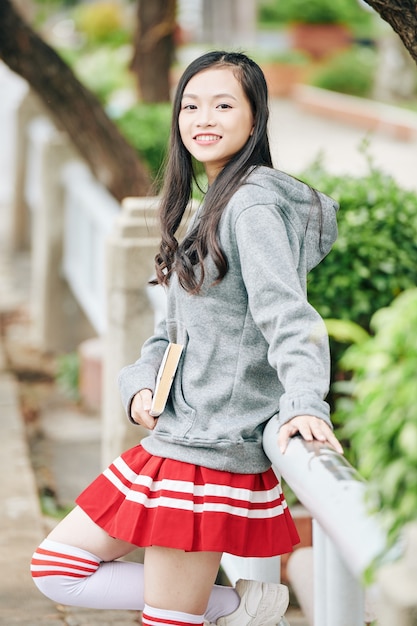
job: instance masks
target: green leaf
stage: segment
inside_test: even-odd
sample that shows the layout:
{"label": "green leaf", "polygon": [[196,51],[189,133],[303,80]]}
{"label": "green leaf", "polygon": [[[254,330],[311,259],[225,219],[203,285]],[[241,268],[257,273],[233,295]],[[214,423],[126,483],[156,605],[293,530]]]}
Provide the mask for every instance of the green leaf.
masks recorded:
{"label": "green leaf", "polygon": [[348,320],[328,319],[328,318],[324,320],[326,325],[327,330],[330,336],[341,342],[345,342],[361,344],[369,338],[369,334],[360,326],[354,322]]}

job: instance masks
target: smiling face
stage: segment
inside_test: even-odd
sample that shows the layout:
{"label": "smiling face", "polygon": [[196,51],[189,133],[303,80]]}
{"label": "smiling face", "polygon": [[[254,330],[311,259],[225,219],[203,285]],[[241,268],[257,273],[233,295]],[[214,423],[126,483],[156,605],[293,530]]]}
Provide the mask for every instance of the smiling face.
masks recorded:
{"label": "smiling face", "polygon": [[181,138],[186,148],[195,159],[203,163],[210,184],[227,163],[246,143],[252,133],[254,121],[250,104],[240,83],[230,67],[215,67],[198,73],[190,79],[184,90],[178,121]]}

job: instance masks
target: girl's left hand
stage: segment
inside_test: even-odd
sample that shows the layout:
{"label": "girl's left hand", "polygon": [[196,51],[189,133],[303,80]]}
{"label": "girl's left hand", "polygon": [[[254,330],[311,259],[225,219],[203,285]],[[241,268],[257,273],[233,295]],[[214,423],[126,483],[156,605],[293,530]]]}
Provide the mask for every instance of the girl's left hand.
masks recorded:
{"label": "girl's left hand", "polygon": [[322,419],[309,415],[301,415],[293,418],[282,426],[279,431],[278,442],[281,453],[285,453],[290,438],[298,433],[302,436],[304,440],[309,441],[317,440],[322,443],[328,443],[334,450],[343,455],[343,448],[335,436],[330,426]]}

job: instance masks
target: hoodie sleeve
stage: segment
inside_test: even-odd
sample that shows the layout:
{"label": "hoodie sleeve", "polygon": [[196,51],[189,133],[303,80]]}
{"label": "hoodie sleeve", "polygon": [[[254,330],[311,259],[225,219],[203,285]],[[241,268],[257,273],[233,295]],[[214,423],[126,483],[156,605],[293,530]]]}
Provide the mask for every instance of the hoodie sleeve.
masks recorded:
{"label": "hoodie sleeve", "polygon": [[323,320],[314,308],[307,301],[297,270],[300,242],[295,232],[293,238],[277,206],[260,204],[249,207],[241,211],[236,221],[235,230],[243,278],[247,291],[251,315],[268,343],[268,360],[276,372],[285,391],[280,400],[279,421],[281,425],[298,415],[305,414],[316,416],[324,420],[330,425],[329,406],[325,400],[329,388],[330,372],[330,360],[327,334]]}
{"label": "hoodie sleeve", "polygon": [[144,343],[141,352],[141,357],[134,363],[123,368],[120,372],[118,379],[119,387],[122,403],[131,422],[137,424],[131,419],[130,409],[133,398],[141,389],[149,389],[154,392],[157,374],[165,351],[169,341],[167,332],[165,318],[158,323],[155,330],[155,334]]}

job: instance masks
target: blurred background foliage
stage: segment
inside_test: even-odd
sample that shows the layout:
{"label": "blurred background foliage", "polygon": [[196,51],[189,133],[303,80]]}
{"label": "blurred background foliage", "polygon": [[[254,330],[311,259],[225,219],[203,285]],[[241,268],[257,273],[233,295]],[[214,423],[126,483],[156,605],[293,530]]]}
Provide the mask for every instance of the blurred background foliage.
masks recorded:
{"label": "blurred background foliage", "polygon": [[[169,109],[161,107],[155,113],[158,123],[153,127],[156,146],[153,150],[148,136],[153,132],[146,122],[154,115],[141,100],[132,71],[133,42],[136,19],[136,0],[33,0],[36,22],[50,42],[73,69],[80,80],[97,95],[106,110],[138,152],[153,173],[160,171],[165,151],[158,146],[167,140],[169,129]],[[294,82],[303,82],[328,90],[361,97],[372,97],[379,66],[378,41],[385,31],[379,16],[357,0],[258,0],[256,24],[259,33],[268,31],[267,46],[261,33],[257,48],[248,51],[263,66],[274,64],[294,68]],[[349,37],[340,47],[319,58],[312,58],[308,51],[293,46],[291,31],[298,22],[317,24],[330,23],[342,24],[348,28]],[[189,35],[179,35],[176,60],[172,69],[172,82],[174,87],[182,57],[187,57],[186,49],[199,44],[190,40]]]}
{"label": "blurred background foliage", "polygon": [[320,24],[329,23],[346,24],[352,27],[361,29],[364,27],[369,28],[372,23],[371,13],[362,9],[358,2],[350,0],[260,0],[259,7],[259,20],[261,25],[271,25],[269,24],[285,25],[293,23],[305,23]]}
{"label": "blurred background foliage", "polygon": [[371,97],[374,84],[374,78],[377,67],[377,54],[374,48],[355,45],[330,59],[312,75],[310,83],[317,87],[350,95],[362,97]]}
{"label": "blurred background foliage", "polygon": [[373,336],[348,348],[341,362],[342,367],[353,374],[349,392],[341,395],[336,406],[336,417],[344,426],[341,432],[351,443],[352,460],[362,474],[369,482],[368,502],[372,510],[379,512],[391,543],[397,541],[406,523],[417,520],[417,418],[416,397],[417,347],[417,289],[412,287],[402,293],[387,307],[379,309],[372,317],[370,324]]}
{"label": "blurred background foliage", "polygon": [[303,179],[336,199],[340,205],[338,216],[339,235],[331,253],[309,275],[308,289],[310,301],[319,311],[324,318],[332,317],[353,321],[369,332],[371,319],[376,310],[388,306],[395,297],[405,290],[417,284],[417,197],[414,191],[404,189],[389,175],[375,166],[371,159],[365,159],[364,176],[357,177],[350,175],[333,175],[326,172],[319,160],[301,175]]}
{"label": "blurred background foliage", "polygon": [[140,101],[135,82],[135,78],[130,68],[133,52],[133,40],[136,18],[134,1],[99,0],[92,2],[82,2],[75,0],[36,0],[37,7],[36,20],[42,29],[47,32],[48,39],[65,61],[71,66],[79,80],[97,96],[108,114],[115,122],[129,143],[134,147],[149,169],[152,176],[156,177],[164,162],[169,133],[171,108],[169,103],[145,103]]}
{"label": "blurred background foliage", "polygon": [[[361,176],[328,174],[319,160],[300,176],[308,183],[335,198],[340,204],[338,219],[339,236],[331,252],[310,274],[308,281],[309,300],[325,319],[335,319],[346,324],[329,325],[332,357],[332,385],[329,401],[334,409],[344,381],[349,380],[349,375],[340,364],[347,347],[363,339],[363,334],[355,335],[354,324],[367,333],[372,333],[371,319],[378,310],[390,305],[399,294],[417,285],[417,194],[413,191],[402,188],[391,176],[376,167],[367,155],[366,144],[363,148],[367,171]],[[342,414],[335,413],[333,418],[336,424],[341,424]]]}

